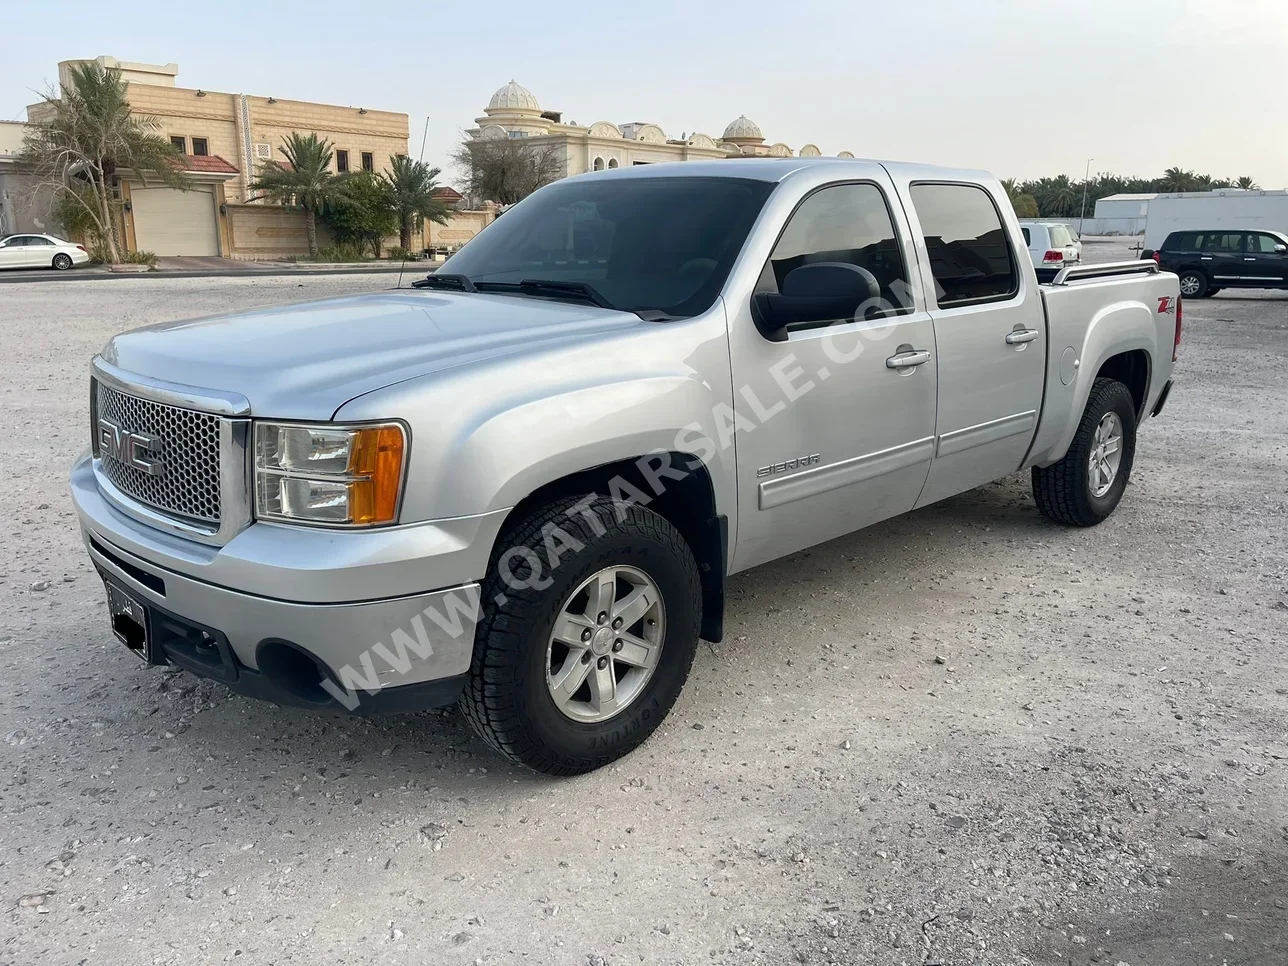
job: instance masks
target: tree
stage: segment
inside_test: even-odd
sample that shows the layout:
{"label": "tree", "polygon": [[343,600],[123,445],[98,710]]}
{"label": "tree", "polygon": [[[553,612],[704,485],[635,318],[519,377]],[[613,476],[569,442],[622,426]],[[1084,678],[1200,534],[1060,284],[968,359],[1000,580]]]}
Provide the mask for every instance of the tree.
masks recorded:
{"label": "tree", "polygon": [[562,173],[561,157],[555,145],[545,141],[530,141],[524,138],[472,138],[464,140],[453,155],[453,161],[462,172],[467,196],[478,201],[489,200],[507,206],[518,202],[539,188],[558,179]]}
{"label": "tree", "polygon": [[322,217],[338,242],[355,244],[360,248],[369,245],[375,257],[380,258],[383,239],[398,229],[398,220],[391,188],[383,178],[365,171],[342,179],[342,189],[322,210]]}
{"label": "tree", "polygon": [[1236,187],[1245,190],[1258,190],[1259,186],[1251,176],[1241,176],[1237,178]]}
{"label": "tree", "polygon": [[1168,192],[1183,192],[1195,190],[1198,180],[1193,172],[1176,167],[1165,170],[1160,186],[1162,190]]}
{"label": "tree", "polygon": [[433,195],[439,186],[436,179],[441,172],[440,168],[432,168],[420,161],[413,161],[406,156],[396,155],[390,158],[391,170],[389,174],[380,176],[388,187],[399,231],[400,246],[405,252],[411,249],[411,235],[418,219],[426,219],[445,225],[449,217],[447,206]]}
{"label": "tree", "polygon": [[1038,218],[1040,214],[1037,202],[1033,196],[1026,194],[1021,194],[1016,197],[1011,199],[1017,217],[1023,219],[1033,219]]}
{"label": "tree", "polygon": [[265,196],[279,203],[299,205],[305,211],[309,256],[316,258],[318,251],[316,225],[316,217],[328,204],[340,200],[344,194],[344,180],[330,169],[333,156],[332,143],[314,133],[303,135],[293,131],[278,148],[286,163],[275,160],[266,161],[261,165],[258,177],[248,185],[250,190],[263,192]]}
{"label": "tree", "polygon": [[1022,186],[1013,179],[1003,179],[1001,183],[1007,195],[1018,218],[1036,218],[1040,215],[1037,202],[1031,195],[1025,193]]}
{"label": "tree", "polygon": [[70,85],[59,94],[52,90],[43,95],[42,119],[31,123],[18,158],[33,170],[33,195],[42,189],[50,190],[55,208],[78,227],[83,227],[113,263],[121,260],[119,214],[121,202],[113,196],[118,171],[129,168],[135,175],[183,188],[189,183],[178,164],[182,154],[159,132],[160,124],[155,117],[132,114],[120,70],[89,62],[70,66]]}

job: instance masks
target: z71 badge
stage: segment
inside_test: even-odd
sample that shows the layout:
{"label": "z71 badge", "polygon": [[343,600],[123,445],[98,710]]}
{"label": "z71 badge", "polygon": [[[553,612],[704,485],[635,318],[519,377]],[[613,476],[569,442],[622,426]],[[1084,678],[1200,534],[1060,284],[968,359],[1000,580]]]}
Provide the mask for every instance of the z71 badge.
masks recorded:
{"label": "z71 badge", "polygon": [[820,454],[812,454],[812,455],[795,458],[782,462],[758,468],[757,473],[757,478],[763,478],[776,474],[820,464]]}

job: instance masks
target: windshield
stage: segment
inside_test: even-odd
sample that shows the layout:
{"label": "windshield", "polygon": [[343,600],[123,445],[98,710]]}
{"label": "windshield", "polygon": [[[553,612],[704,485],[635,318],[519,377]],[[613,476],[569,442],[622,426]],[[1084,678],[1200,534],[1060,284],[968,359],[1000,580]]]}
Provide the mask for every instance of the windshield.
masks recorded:
{"label": "windshield", "polygon": [[1053,225],[1050,230],[1053,247],[1060,248],[1071,246],[1073,242],[1070,231],[1064,225]]}
{"label": "windshield", "polygon": [[[592,174],[562,181],[541,189],[507,212],[444,263],[440,272],[465,276],[485,291],[487,283],[516,283],[533,280],[591,285],[613,307],[627,311],[655,310],[673,317],[697,315],[713,304],[754,221],[774,184],[741,178],[675,177],[637,178],[596,177]],[[530,294],[551,295],[548,290],[530,290]]]}

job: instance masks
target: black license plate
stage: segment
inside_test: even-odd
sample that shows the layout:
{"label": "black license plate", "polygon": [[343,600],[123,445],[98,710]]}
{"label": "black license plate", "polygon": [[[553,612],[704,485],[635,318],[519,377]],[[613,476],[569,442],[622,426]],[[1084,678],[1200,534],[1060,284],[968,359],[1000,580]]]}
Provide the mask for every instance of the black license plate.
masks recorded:
{"label": "black license plate", "polygon": [[146,606],[138,599],[109,580],[105,580],[110,624],[114,635],[133,653],[147,663],[153,663],[149,616]]}

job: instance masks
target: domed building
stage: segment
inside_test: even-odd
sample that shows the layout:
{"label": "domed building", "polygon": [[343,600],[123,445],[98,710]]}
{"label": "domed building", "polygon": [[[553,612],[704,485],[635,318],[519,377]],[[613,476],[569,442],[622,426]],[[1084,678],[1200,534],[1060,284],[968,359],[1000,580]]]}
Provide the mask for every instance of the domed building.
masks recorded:
{"label": "domed building", "polygon": [[697,131],[670,137],[658,124],[642,121],[616,123],[602,119],[586,126],[564,121],[562,112],[543,108],[535,94],[512,79],[493,94],[487,106],[467,134],[475,139],[532,139],[533,146],[548,147],[558,168],[559,177],[642,164],[737,157],[808,157],[822,154],[817,147],[809,143],[796,152],[785,143],[768,144],[761,128],[744,114],[727,124],[718,138]]}

